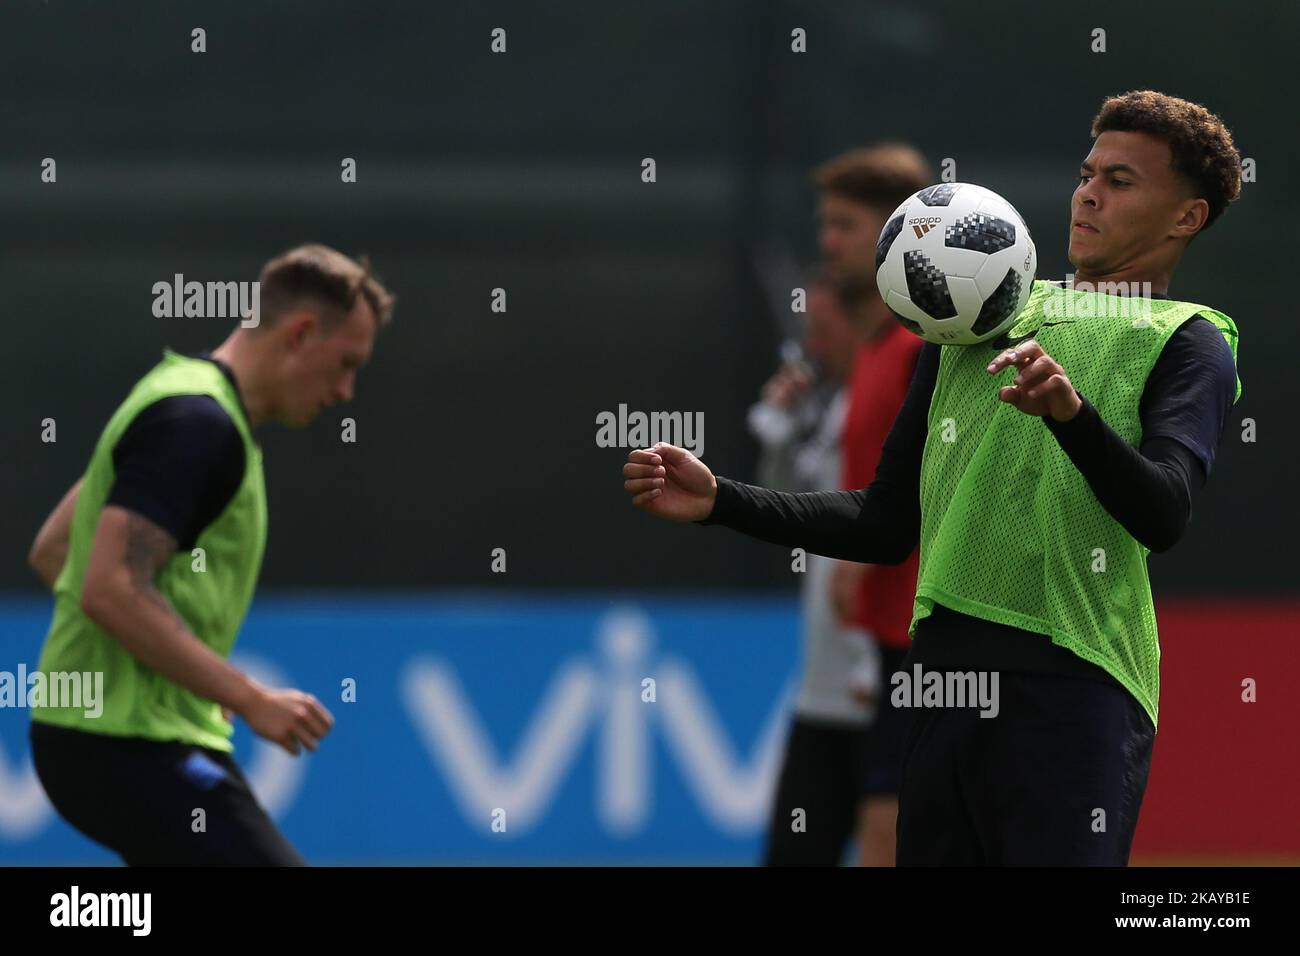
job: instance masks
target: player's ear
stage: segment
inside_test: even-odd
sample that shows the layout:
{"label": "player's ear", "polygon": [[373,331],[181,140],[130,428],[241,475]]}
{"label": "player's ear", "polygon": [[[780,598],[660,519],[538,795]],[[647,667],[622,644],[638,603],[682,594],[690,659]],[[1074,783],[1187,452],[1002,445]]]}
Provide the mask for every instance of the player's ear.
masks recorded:
{"label": "player's ear", "polygon": [[318,314],[308,310],[300,310],[292,313],[281,320],[285,345],[292,351],[300,349],[309,336],[315,331],[320,322]]}
{"label": "player's ear", "polygon": [[1180,205],[1181,214],[1174,225],[1174,235],[1180,238],[1190,238],[1203,228],[1208,218],[1209,211],[1207,201],[1202,198],[1193,198],[1186,201]]}

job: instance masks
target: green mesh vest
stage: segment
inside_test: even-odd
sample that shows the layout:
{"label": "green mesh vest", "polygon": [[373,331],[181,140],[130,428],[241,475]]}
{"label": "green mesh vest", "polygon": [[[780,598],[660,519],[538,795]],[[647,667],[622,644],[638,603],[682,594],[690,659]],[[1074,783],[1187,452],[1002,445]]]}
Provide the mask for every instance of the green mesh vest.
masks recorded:
{"label": "green mesh vest", "polygon": [[93,623],[80,609],[82,587],[95,530],[114,479],[113,450],[130,423],[147,406],[164,397],[187,394],[211,395],[229,415],[243,437],[246,465],[244,477],[230,504],[198,537],[194,548],[203,549],[204,571],[191,552],[178,552],[163,566],[154,583],[198,638],[227,658],[253,595],[266,539],[267,512],[260,450],[253,440],[236,391],[216,364],[166,350],[162,361],[140,380],[110,419],[95,448],[78,497],[71,526],[68,558],[54,586],[55,611],[38,666],[42,672],[102,672],[104,676],[103,712],[93,719],[78,708],[33,708],[32,720],[89,732],[189,743],[229,752],[231,729],[216,703],[198,697],[136,661],[113,637]]}
{"label": "green mesh vest", "polygon": [[[937,603],[966,614],[1041,634],[1109,672],[1135,696],[1156,724],[1158,715],[1160,649],[1146,561],[1149,552],[1102,508],[1085,480],[1041,420],[997,399],[997,389],[1015,379],[1015,367],[990,376],[985,367],[999,351],[985,346],[943,346],[931,405],[920,479],[921,529],[917,592],[910,634]],[[1013,340],[1031,336],[1062,366],[1075,388],[1097,408],[1103,420],[1135,447],[1141,443],[1139,403],[1148,374],[1170,336],[1191,317],[1202,314],[1221,330],[1236,361],[1238,332],[1230,317],[1202,305],[1168,300],[1143,300],[1150,312],[1134,314],[1136,303],[1115,296],[1083,292],[1037,280],[1028,303],[1009,333]],[[1234,401],[1242,394],[1238,377]]]}

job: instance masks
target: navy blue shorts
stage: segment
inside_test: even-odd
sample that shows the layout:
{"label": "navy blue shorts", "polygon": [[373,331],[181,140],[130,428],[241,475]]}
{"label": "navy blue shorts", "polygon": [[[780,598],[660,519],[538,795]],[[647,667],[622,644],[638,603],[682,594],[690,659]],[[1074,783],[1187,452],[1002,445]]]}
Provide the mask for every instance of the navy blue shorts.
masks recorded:
{"label": "navy blue shorts", "polygon": [[1143,708],[1129,692],[1112,683],[1071,676],[1000,672],[998,716],[983,719],[978,708],[912,708],[904,752],[898,828],[898,865],[1127,865],[1151,761],[1155,729]]}
{"label": "navy blue shorts", "polygon": [[879,699],[874,718],[866,730],[866,750],[862,789],[862,797],[897,797],[900,791],[904,748],[910,721],[910,711],[891,706],[890,700],[893,690],[891,676],[902,668],[909,649],[879,645],[881,681]]}
{"label": "navy blue shorts", "polygon": [[[54,807],[67,822],[91,839],[118,853],[128,865],[180,865],[299,866],[305,864],[258,802],[230,754],[191,745],[90,733],[33,722],[30,735],[33,761],[39,780]],[[195,827],[197,809],[202,809],[203,827]]]}

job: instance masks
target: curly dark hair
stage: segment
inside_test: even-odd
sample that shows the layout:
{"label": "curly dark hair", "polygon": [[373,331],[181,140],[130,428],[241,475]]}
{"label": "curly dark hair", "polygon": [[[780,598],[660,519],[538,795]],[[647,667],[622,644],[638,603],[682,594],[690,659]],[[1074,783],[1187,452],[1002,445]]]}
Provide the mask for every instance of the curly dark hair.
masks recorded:
{"label": "curly dark hair", "polygon": [[1138,90],[1105,99],[1091,126],[1091,135],[1094,139],[1105,131],[1130,131],[1147,133],[1164,139],[1170,146],[1172,169],[1189,183],[1196,197],[1206,199],[1208,206],[1208,216],[1201,232],[1209,228],[1222,214],[1230,203],[1238,199],[1241,191],[1241,156],[1228,129],[1219,117],[1199,104],[1152,90]]}

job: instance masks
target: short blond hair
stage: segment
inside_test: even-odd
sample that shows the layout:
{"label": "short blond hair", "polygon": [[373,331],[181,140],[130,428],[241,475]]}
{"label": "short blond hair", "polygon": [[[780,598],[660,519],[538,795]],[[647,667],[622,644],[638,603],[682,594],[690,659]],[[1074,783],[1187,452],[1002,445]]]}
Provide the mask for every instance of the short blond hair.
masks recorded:
{"label": "short blond hair", "polygon": [[355,260],[334,249],[321,244],[303,244],[274,257],[264,265],[259,276],[261,313],[264,325],[273,325],[279,317],[305,301],[325,306],[322,312],[323,325],[331,326],[341,323],[354,306],[359,296],[363,296],[381,327],[391,320],[396,299],[372,273],[368,256]]}

